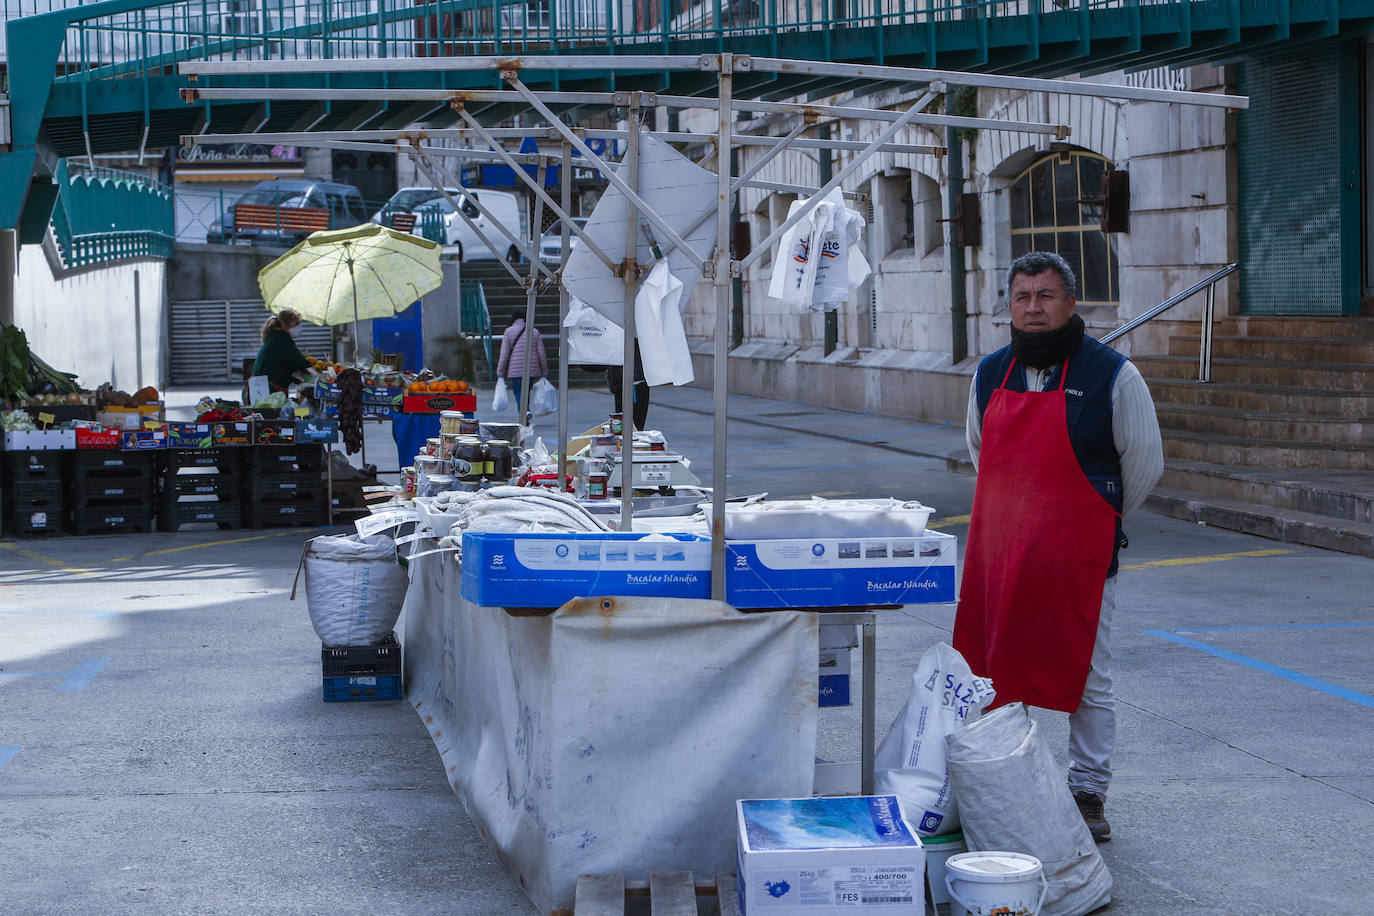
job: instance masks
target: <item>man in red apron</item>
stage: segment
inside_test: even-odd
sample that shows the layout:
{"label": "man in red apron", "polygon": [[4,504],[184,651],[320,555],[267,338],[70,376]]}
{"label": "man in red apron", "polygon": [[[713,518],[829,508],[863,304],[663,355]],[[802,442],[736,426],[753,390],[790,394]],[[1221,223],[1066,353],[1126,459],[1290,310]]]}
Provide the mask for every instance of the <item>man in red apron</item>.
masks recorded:
{"label": "man in red apron", "polygon": [[1084,333],[1084,321],[1074,313],[1076,280],[1067,263],[1055,253],[1032,252],[1013,261],[1008,277],[1013,343],[981,360],[970,391],[967,439],[978,474],[953,641],[977,675],[992,678],[999,704],[1017,702],[1070,713],[1070,787],[1093,837],[1101,842],[1111,835],[1104,808],[1115,736],[1115,709],[1110,671],[1110,632],[1118,548],[1126,544],[1120,520],[1142,502],[1164,470],[1162,448],[1154,407],[1143,379],[1129,360]]}

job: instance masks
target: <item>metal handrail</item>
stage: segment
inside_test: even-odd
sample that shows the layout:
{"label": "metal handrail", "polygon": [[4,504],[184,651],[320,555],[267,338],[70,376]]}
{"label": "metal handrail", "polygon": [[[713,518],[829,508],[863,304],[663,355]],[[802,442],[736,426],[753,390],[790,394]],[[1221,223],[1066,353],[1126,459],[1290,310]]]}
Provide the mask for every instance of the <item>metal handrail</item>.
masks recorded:
{"label": "metal handrail", "polygon": [[1107,344],[1137,328],[1205,289],[1207,294],[1202,323],[1198,382],[1211,382],[1211,372],[1215,294],[1215,284],[1238,270],[1238,263],[1232,263],[1190,287],[1100,338],[1101,343]]}

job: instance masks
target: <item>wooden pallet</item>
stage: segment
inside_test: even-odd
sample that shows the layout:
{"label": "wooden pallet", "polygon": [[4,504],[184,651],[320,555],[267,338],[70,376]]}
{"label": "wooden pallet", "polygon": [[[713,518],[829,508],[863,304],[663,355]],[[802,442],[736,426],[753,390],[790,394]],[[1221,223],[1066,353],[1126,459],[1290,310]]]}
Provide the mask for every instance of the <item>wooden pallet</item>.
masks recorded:
{"label": "wooden pallet", "polygon": [[652,873],[648,881],[626,881],[624,874],[591,874],[579,876],[573,913],[577,916],[624,916],[628,898],[649,898],[649,912],[654,916],[698,916],[697,897],[717,897],[720,916],[739,916],[736,875],[732,873],[718,874],[712,882],[696,882],[691,871],[674,872]]}

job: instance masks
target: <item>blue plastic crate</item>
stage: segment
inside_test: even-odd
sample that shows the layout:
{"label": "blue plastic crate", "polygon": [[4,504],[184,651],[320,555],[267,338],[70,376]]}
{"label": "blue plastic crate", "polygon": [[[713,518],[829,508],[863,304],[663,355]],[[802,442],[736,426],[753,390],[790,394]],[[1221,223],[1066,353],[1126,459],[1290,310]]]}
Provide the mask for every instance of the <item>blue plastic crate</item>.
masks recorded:
{"label": "blue plastic crate", "polygon": [[368,700],[400,700],[403,696],[402,677],[398,675],[383,676],[327,677],[323,678],[323,701],[334,702]]}

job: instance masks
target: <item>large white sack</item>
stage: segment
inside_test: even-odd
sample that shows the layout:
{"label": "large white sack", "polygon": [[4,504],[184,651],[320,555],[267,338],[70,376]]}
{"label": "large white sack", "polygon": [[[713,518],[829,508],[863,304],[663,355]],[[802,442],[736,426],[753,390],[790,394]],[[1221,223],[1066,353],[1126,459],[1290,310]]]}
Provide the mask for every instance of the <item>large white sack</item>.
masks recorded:
{"label": "large white sack", "polygon": [[317,537],[308,542],[304,563],[308,609],[313,626],[323,643],[328,646],[373,645],[380,643],[392,632],[402,607],[408,583],[407,575],[396,560],[395,541],[389,536],[378,534],[364,539],[354,535]]}
{"label": "large white sack", "polygon": [[958,804],[946,766],[946,737],[978,718],[995,694],[991,680],[975,676],[961,654],[948,644],[940,643],[925,651],[914,674],[908,701],[892,724],[875,757],[875,785],[878,794],[894,794],[899,798],[904,812],[922,836],[956,833],[959,826]]}
{"label": "large white sack", "polygon": [[1072,797],[1063,772],[1022,704],[1015,702],[994,711],[948,737],[948,764],[958,798],[964,835],[970,851],[1010,851],[1033,855],[1041,861],[1049,888],[1040,916],[1079,916],[1109,903],[1112,879]]}

